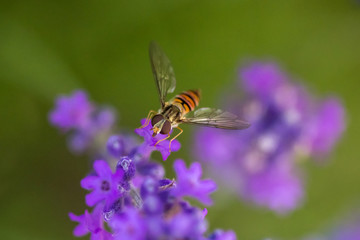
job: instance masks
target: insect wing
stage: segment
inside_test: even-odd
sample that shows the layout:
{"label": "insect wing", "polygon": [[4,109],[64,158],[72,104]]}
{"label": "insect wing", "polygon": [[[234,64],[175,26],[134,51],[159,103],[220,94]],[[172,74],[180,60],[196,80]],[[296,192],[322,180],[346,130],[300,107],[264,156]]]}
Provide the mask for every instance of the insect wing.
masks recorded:
{"label": "insect wing", "polygon": [[247,128],[251,125],[248,122],[241,120],[235,115],[231,113],[223,111],[219,109],[207,108],[201,108],[194,112],[194,116],[190,118],[186,118],[182,120],[182,123],[185,123],[205,126],[224,129],[238,129],[238,130]]}
{"label": "insect wing", "polygon": [[175,89],[176,83],[175,75],[171,64],[168,58],[159,46],[155,42],[151,42],[149,48],[149,53],[151,64],[152,70],[157,87],[160,98],[161,104],[164,108],[166,96],[168,93],[172,93]]}

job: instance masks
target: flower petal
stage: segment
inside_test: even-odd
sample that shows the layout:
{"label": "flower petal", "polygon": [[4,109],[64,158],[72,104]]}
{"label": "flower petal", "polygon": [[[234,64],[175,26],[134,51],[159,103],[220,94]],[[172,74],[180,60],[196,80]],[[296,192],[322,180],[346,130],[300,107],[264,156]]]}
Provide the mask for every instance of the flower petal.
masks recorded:
{"label": "flower petal", "polygon": [[94,162],[94,166],[93,166],[95,170],[99,177],[104,178],[110,178],[112,174],[112,171],[110,167],[106,161],[102,160],[98,160]]}

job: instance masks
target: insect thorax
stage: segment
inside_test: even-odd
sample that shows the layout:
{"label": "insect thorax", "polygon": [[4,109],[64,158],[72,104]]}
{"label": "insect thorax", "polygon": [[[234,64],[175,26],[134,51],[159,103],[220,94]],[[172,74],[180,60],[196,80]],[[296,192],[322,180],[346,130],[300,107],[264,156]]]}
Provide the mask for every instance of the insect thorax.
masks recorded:
{"label": "insect thorax", "polygon": [[166,119],[167,119],[173,124],[177,123],[180,119],[182,114],[181,115],[181,111],[179,107],[173,104],[171,104],[167,103],[165,106],[160,112],[164,117]]}

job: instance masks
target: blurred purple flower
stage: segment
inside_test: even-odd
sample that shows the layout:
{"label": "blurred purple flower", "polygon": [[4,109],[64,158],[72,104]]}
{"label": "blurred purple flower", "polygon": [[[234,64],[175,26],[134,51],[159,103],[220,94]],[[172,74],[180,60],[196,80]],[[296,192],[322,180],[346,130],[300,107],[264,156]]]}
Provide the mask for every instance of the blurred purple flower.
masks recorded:
{"label": "blurred purple flower", "polygon": [[303,198],[303,184],[299,175],[291,166],[287,166],[292,163],[277,163],[258,173],[252,174],[245,178],[244,189],[241,193],[245,199],[248,198],[258,205],[268,207],[268,208],[281,214],[285,214],[295,209],[301,202]]}
{"label": "blurred purple flower", "polygon": [[50,113],[49,118],[51,124],[63,130],[68,130],[72,128],[85,128],[89,123],[89,117],[94,109],[94,107],[89,101],[86,92],[79,90],[72,93],[74,94],[68,97],[64,96],[60,96],[56,101],[56,106],[54,110]]}
{"label": "blurred purple flower", "polygon": [[86,133],[82,131],[78,131],[73,133],[72,134],[68,140],[68,147],[72,152],[76,153],[80,153],[84,152],[88,149],[91,144],[92,137]]}
{"label": "blurred purple flower", "polygon": [[345,128],[345,115],[344,110],[341,104],[337,98],[327,99],[327,100],[323,102],[319,109],[318,114],[313,117],[304,128],[304,133],[302,137],[300,145],[302,149],[307,151],[315,156],[320,156],[328,154],[332,149],[343,132]]}
{"label": "blurred purple flower", "polygon": [[97,112],[93,114],[92,123],[92,125],[94,129],[94,131],[98,131],[110,128],[111,127],[115,124],[116,119],[115,112],[116,111],[111,108],[107,107],[103,108],[99,108]]}
{"label": "blurred purple flower", "polygon": [[177,177],[177,186],[175,190],[174,188],[173,194],[178,197],[186,196],[190,196],[195,198],[204,204],[209,205],[213,203],[209,195],[216,190],[216,186],[215,182],[209,179],[205,180],[201,180],[202,172],[201,165],[198,163],[192,163],[188,169],[187,169],[184,161],[180,159],[176,159],[174,163],[174,167]]}
{"label": "blurred purple flower", "polygon": [[185,211],[178,214],[173,217],[169,223],[169,227],[170,235],[173,239],[202,239],[202,237],[204,233],[207,229],[207,224],[202,219],[202,212],[197,209],[195,211],[195,209],[191,211]]}
{"label": "blurred purple flower", "polygon": [[122,156],[125,151],[125,144],[124,139],[120,136],[118,135],[114,135],[110,137],[107,142],[107,149],[108,153],[114,157],[118,157]]}
{"label": "blurred purple flower", "polygon": [[114,240],[141,240],[145,239],[146,233],[144,230],[145,226],[144,222],[141,216],[140,215],[139,211],[133,208],[127,208],[125,211],[120,214],[116,215],[109,223],[110,226],[113,231],[113,234]]}
{"label": "blurred purple flower", "polygon": [[241,116],[252,124],[251,128],[241,131],[223,131],[216,129],[199,129],[196,133],[194,154],[202,161],[210,164],[206,164],[212,172],[225,182],[228,187],[236,190],[243,198],[269,208],[282,214],[294,210],[302,201],[304,193],[300,170],[296,166],[296,160],[301,156],[308,156],[313,157],[322,156],[330,152],[342,134],[345,128],[345,116],[343,107],[335,97],[319,103],[312,98],[303,86],[293,83],[287,75],[274,63],[265,63],[257,62],[240,69],[239,73],[240,79],[239,83],[245,90],[245,97],[241,99],[235,96],[228,105],[229,110]]}
{"label": "blurred purple flower", "polygon": [[[106,107],[98,107],[89,100],[86,91],[79,90],[68,96],[61,96],[56,99],[55,109],[50,112],[49,117],[50,123],[64,132],[70,132],[68,142],[69,148],[76,153],[82,153],[87,151],[92,152],[94,147],[100,147],[96,144],[100,139],[108,137],[110,131],[114,126],[116,119],[116,115],[113,109]],[[103,149],[97,149],[96,152],[103,152]]]}
{"label": "blurred purple flower", "polygon": [[240,75],[243,82],[241,82],[242,88],[243,86],[247,93],[253,94],[257,96],[257,97],[266,98],[270,97],[274,90],[287,81],[287,77],[279,67],[276,63],[263,63],[257,62],[259,63],[254,63],[245,68],[240,69],[239,75]]}

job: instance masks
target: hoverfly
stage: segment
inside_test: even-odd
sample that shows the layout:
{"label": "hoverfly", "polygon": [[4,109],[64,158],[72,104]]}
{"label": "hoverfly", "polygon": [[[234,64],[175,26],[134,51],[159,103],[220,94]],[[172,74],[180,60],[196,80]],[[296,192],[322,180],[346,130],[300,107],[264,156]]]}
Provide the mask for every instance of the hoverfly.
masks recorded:
{"label": "hoverfly", "polygon": [[[177,128],[180,132],[170,140],[169,147],[170,152],[171,142],[179,136],[184,131],[177,126],[183,123],[225,129],[239,130],[247,128],[251,125],[245,121],[239,119],[234,114],[217,109],[211,108],[201,108],[195,111],[193,110],[198,106],[200,98],[200,90],[189,90],[177,95],[167,103],[166,100],[167,93],[171,93],[175,90],[176,82],[174,71],[172,66],[168,58],[159,46],[155,42],[151,42],[149,48],[149,53],[152,70],[160,98],[161,108],[157,111],[151,110],[148,115],[144,124],[141,128],[147,127],[151,120],[153,135],[154,138],[159,133],[168,136],[159,140],[155,145],[162,141],[167,140],[170,136],[170,132],[173,128]],[[193,113],[192,116],[188,113]]]}

